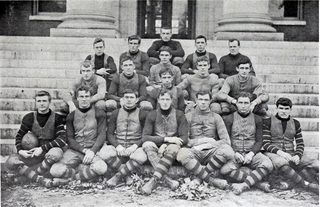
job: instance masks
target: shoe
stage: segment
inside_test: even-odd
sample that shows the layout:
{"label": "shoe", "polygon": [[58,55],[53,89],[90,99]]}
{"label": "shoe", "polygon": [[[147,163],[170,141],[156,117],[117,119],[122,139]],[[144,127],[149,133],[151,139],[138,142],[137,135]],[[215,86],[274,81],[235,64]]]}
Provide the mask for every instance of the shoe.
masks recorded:
{"label": "shoe", "polygon": [[131,176],[130,175],[126,175],[128,176],[125,176],[125,182],[127,186],[131,186],[133,184],[133,180]]}
{"label": "shoe", "polygon": [[110,187],[115,187],[117,184],[122,178],[123,177],[121,173],[119,172],[117,173],[107,181],[107,186]]}
{"label": "shoe", "polygon": [[279,187],[280,190],[286,190],[291,189],[292,186],[290,185],[291,184],[285,181],[281,181]]}
{"label": "shoe", "polygon": [[169,186],[168,187],[172,190],[176,190],[179,186],[179,182],[170,178],[169,176],[165,175],[163,179],[165,184]]}
{"label": "shoe", "polygon": [[308,190],[312,192],[317,194],[318,196],[319,192],[319,185],[314,183],[310,183],[306,186]]}
{"label": "shoe", "polygon": [[202,181],[202,179],[198,177],[196,177],[190,182],[196,187],[200,185],[201,185]]}
{"label": "shoe", "polygon": [[235,195],[240,195],[244,190],[249,189],[249,186],[245,183],[234,183],[232,186],[232,190]]}
{"label": "shoe", "polygon": [[223,190],[228,188],[229,186],[229,185],[227,181],[223,179],[210,177],[209,180],[209,184],[214,186],[218,188]]}
{"label": "shoe", "polygon": [[27,177],[23,176],[18,176],[20,177],[15,177],[13,181],[13,183],[18,184],[22,184],[26,183],[30,181]]}
{"label": "shoe", "polygon": [[70,179],[62,178],[53,178],[52,185],[53,187],[57,187],[61,185],[65,185],[69,183],[70,181]]}
{"label": "shoe", "polygon": [[52,180],[48,178],[44,178],[43,176],[39,176],[36,182],[41,184],[47,188],[53,187],[52,186],[53,181]]}
{"label": "shoe", "polygon": [[152,190],[156,188],[157,184],[156,178],[152,177],[142,188],[142,190],[141,188],[142,192],[148,195],[150,195],[152,191]]}
{"label": "shoe", "polygon": [[270,193],[271,192],[271,188],[269,183],[267,182],[260,182],[255,185],[261,190],[265,192]]}

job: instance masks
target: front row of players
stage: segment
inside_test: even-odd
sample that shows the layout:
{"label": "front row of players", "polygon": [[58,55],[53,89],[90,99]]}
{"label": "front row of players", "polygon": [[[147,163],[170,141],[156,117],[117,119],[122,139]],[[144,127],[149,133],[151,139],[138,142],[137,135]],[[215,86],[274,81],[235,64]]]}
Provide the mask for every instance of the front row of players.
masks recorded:
{"label": "front row of players", "polygon": [[[228,186],[228,182],[224,178],[233,183],[230,187],[235,194],[240,194],[245,190],[255,185],[270,193],[270,184],[261,181],[271,173],[279,172],[293,183],[317,193],[319,189],[315,174],[319,172],[318,161],[307,159],[304,155],[304,145],[299,122],[290,116],[292,104],[288,98],[281,98],[276,102],[277,114],[265,120],[251,112],[251,93],[241,92],[236,103],[237,111],[223,118],[210,110],[211,94],[208,90],[200,90],[196,95],[196,108],[186,115],[181,111],[174,108],[172,103],[174,98],[169,90],[164,88],[159,91],[156,102],[159,106],[156,110],[149,112],[136,106],[139,101],[137,92],[130,89],[124,91],[121,101],[122,107],[112,112],[107,130],[106,116],[104,111],[94,106],[91,101],[94,94],[88,86],[81,86],[74,92],[78,105],[75,110],[68,115],[66,122],[66,132],[60,116],[49,109],[51,98],[50,94],[45,91],[38,92],[35,98],[37,111],[29,113],[23,118],[21,126],[16,137],[16,146],[18,153],[10,155],[6,163],[9,170],[15,170],[18,174],[48,187],[55,186],[74,180],[88,181],[96,179],[100,176],[112,176],[107,182],[108,186],[115,187],[123,178],[127,184],[132,183],[131,174],[148,160],[154,168],[154,173],[151,179],[142,188],[143,193],[150,194],[161,180],[172,189],[176,189],[180,183],[172,179],[166,174],[176,159],[195,177],[192,182],[197,186],[203,181],[225,190]],[[242,170],[241,166],[245,166],[251,170]],[[108,144],[104,143],[107,137]]]}

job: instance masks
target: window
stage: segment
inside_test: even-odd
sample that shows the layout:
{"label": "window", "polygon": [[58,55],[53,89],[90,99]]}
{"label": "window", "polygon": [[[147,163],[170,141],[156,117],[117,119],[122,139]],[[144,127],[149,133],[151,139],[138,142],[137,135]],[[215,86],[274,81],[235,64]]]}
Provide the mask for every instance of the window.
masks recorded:
{"label": "window", "polygon": [[33,14],[35,15],[43,13],[62,13],[66,12],[66,0],[34,0],[33,7]]}
{"label": "window", "polygon": [[291,18],[300,19],[304,18],[302,16],[303,13],[302,12],[303,1],[301,0],[283,0],[282,7],[283,5],[284,10],[283,17],[286,18]]}

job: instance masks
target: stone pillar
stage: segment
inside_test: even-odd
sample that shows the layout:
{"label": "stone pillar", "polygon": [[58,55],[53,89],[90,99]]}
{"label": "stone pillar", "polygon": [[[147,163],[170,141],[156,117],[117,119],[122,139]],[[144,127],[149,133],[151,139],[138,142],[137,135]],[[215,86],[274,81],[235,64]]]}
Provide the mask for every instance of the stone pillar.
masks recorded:
{"label": "stone pillar", "polygon": [[215,34],[217,39],[224,39],[237,38],[241,40],[283,40],[283,33],[276,33],[276,29],[272,27],[272,19],[268,15],[269,4],[269,0],[223,0],[223,16],[218,22],[218,27]]}
{"label": "stone pillar", "polygon": [[65,14],[62,19],[64,21],[56,28],[50,28],[50,36],[61,37],[116,37],[116,30],[114,25],[115,19],[113,15],[112,5],[114,1],[110,0],[67,0],[67,10]]}

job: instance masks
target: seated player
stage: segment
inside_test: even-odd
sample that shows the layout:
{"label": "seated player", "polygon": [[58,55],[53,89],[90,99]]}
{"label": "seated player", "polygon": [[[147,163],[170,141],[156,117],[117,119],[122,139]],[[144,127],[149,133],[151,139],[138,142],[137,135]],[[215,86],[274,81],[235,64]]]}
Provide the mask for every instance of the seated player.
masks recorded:
{"label": "seated player", "polygon": [[123,73],[121,72],[123,71],[121,67],[123,60],[126,56],[128,56],[132,57],[133,60],[135,65],[135,69],[136,73],[144,76],[147,78],[149,75],[150,66],[149,63],[149,58],[148,54],[144,52],[139,50],[139,49],[141,42],[141,38],[137,35],[133,35],[128,37],[128,41],[129,51],[125,52],[120,55],[119,62],[119,73]]}
{"label": "seated player", "polygon": [[[132,182],[130,176],[134,170],[142,165],[147,160],[147,156],[141,147],[142,143],[142,131],[145,119],[148,111],[143,110],[137,107],[138,97],[136,92],[128,88],[124,93],[123,100],[123,106],[119,109],[114,110],[111,115],[107,132],[107,140],[112,145],[106,145],[101,149],[100,154],[102,158],[113,171],[117,173],[106,182],[109,187],[115,187],[124,177],[129,186]],[[122,162],[126,162],[124,166],[121,166]]]}
{"label": "seated player", "polygon": [[179,186],[179,182],[171,180],[166,174],[174,161],[181,146],[185,145],[187,143],[188,135],[188,130],[187,121],[182,111],[177,110],[172,107],[172,101],[173,99],[172,94],[164,88],[160,92],[158,98],[158,103],[160,107],[155,110],[148,113],[143,131],[143,137],[142,135],[143,144],[142,146],[148,157],[148,159],[152,165],[155,171],[151,179],[142,187],[142,191],[146,194],[151,194],[152,190],[155,189],[160,180],[164,179],[164,182],[168,184],[170,188],[174,190]]}
{"label": "seated player", "polygon": [[123,97],[124,93],[127,89],[131,89],[138,92],[138,104],[141,108],[145,109],[152,110],[152,106],[150,102],[147,101],[146,80],[144,76],[140,75],[135,72],[135,66],[134,62],[132,58],[128,56],[124,58],[121,66],[123,70],[122,74],[117,74],[113,79],[110,87],[107,99],[106,104],[107,111],[113,111],[121,106],[121,98]]}
{"label": "seated player", "polygon": [[[250,106],[252,95],[246,92],[241,92],[237,100],[237,111],[223,118],[231,140],[231,146],[235,153],[234,158],[223,166],[221,170],[221,174],[229,174],[230,177],[242,183],[234,183],[232,186],[232,191],[237,195],[241,194],[244,190],[248,189],[252,186],[259,183],[259,186],[261,188],[267,192],[270,192],[270,187],[268,183],[260,184],[259,182],[270,173],[272,172],[273,166],[270,159],[260,152],[262,145],[263,136],[262,135],[262,118],[254,114],[250,110]],[[238,170],[241,166],[245,166],[253,170],[244,177]]]}
{"label": "seated player", "polygon": [[171,64],[170,60],[172,56],[171,54],[172,52],[170,48],[166,46],[167,47],[162,47],[159,51],[160,63],[157,64],[152,66],[150,70],[149,83],[150,86],[147,87],[147,91],[149,92],[155,88],[160,88],[162,84],[159,74],[160,70],[163,68],[167,68],[171,70],[173,74],[173,80],[172,82],[175,86],[181,82],[181,72],[179,68],[178,67]]}
{"label": "seated player", "polygon": [[[276,170],[297,185],[305,188],[319,195],[319,187],[316,173],[319,173],[319,160],[309,159],[304,153],[304,143],[300,123],[299,121],[291,117],[292,106],[292,102],[289,98],[282,98],[277,99],[276,106],[277,113],[264,121],[263,130],[263,147],[266,152],[264,154],[270,158]],[[309,176],[308,181],[304,179],[297,173],[307,170],[313,172],[313,176]]]}
{"label": "seated player", "polygon": [[159,71],[159,75],[162,83],[162,87],[160,88],[154,88],[151,92],[150,94],[149,101],[152,105],[155,110],[159,104],[157,102],[159,94],[162,89],[163,88],[167,89],[172,95],[173,98],[172,103],[172,107],[176,109],[181,110],[183,111],[185,107],[183,91],[179,88],[173,85],[172,80],[173,82],[173,75],[172,71],[168,68],[163,68]]}
{"label": "seated player", "polygon": [[186,114],[189,128],[189,137],[187,147],[182,148],[177,155],[177,159],[185,168],[193,173],[197,177],[192,181],[196,185],[200,185],[202,181],[209,183],[223,189],[225,189],[228,185],[227,181],[210,177],[210,174],[218,175],[220,169],[227,161],[233,159],[234,153],[230,145],[230,139],[222,119],[219,115],[210,110],[211,94],[208,90],[200,90],[196,95],[196,106],[195,110]]}
{"label": "seated player", "polygon": [[56,186],[65,182],[62,180],[71,180],[90,181],[96,179],[100,176],[105,174],[107,170],[107,164],[99,157],[98,152],[101,148],[106,138],[106,116],[105,111],[95,108],[90,101],[93,97],[93,93],[90,87],[86,86],[80,86],[76,91],[75,95],[79,104],[79,107],[68,115],[66,123],[66,131],[68,144],[68,148],[64,153],[62,159],[51,167],[50,173],[55,178],[54,182]]}
{"label": "seated player", "polygon": [[248,92],[254,95],[254,99],[250,105],[250,110],[254,113],[263,117],[267,117],[267,110],[268,108],[267,103],[269,99],[268,93],[262,89],[262,85],[261,81],[257,78],[248,74],[251,70],[251,62],[247,60],[239,61],[236,69],[239,73],[235,75],[228,77],[225,81],[217,97],[219,102],[220,100],[221,104],[222,113],[226,115],[232,113],[236,111],[236,107],[237,99],[241,92]]}
{"label": "seated player", "polygon": [[7,169],[15,170],[18,174],[49,187],[52,185],[52,180],[48,178],[44,178],[42,175],[47,172],[48,172],[52,165],[57,162],[62,158],[63,152],[62,147],[66,146],[66,136],[62,119],[59,115],[55,114],[49,107],[51,100],[51,95],[46,91],[38,91],[35,96],[36,111],[29,113],[23,117],[21,125],[16,137],[16,144],[17,154],[10,155],[6,162]]}

